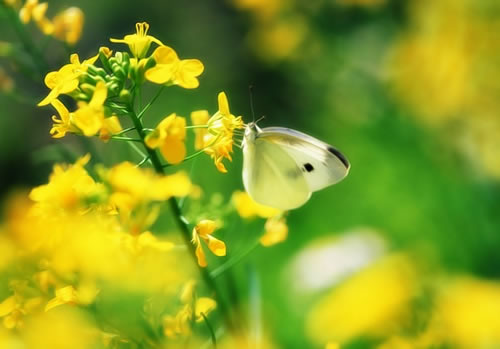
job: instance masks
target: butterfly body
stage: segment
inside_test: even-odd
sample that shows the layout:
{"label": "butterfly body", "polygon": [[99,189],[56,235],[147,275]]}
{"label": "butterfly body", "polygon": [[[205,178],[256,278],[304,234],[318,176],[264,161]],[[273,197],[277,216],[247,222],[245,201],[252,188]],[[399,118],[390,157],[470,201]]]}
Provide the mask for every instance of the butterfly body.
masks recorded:
{"label": "butterfly body", "polygon": [[251,123],[246,126],[243,144],[244,161],[243,166],[243,183],[248,194],[258,203],[284,210],[298,208],[308,201],[312,193],[342,180],[348,173],[350,166],[346,158],[337,150],[331,146],[315,138],[295,130],[279,127],[271,127],[260,129],[255,123]]}

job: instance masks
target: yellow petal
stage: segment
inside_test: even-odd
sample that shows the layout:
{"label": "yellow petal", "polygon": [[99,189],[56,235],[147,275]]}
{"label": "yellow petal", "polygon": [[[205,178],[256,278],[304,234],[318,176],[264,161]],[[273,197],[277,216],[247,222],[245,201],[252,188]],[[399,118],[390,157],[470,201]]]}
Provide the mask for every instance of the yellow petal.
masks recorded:
{"label": "yellow petal", "polygon": [[227,115],[231,114],[230,113],[228,102],[226,95],[224,92],[220,92],[218,95],[218,102],[219,110],[222,114]]}
{"label": "yellow petal", "polygon": [[167,137],[161,146],[160,150],[164,158],[171,164],[177,164],[183,161],[186,155],[186,149],[185,145],[183,141],[173,137]]}
{"label": "yellow petal", "polygon": [[107,97],[107,88],[105,83],[101,81],[99,81],[96,86],[91,100],[89,104],[89,106],[94,107],[102,107]]}
{"label": "yellow petal", "polygon": [[196,280],[189,280],[183,287],[180,297],[181,302],[185,304],[191,304],[195,293]]}
{"label": "yellow petal", "polygon": [[175,79],[175,83],[182,87],[189,89],[196,88],[199,86],[199,82],[197,78],[203,71],[204,67],[200,60],[194,59],[188,59],[181,61],[177,70]]}
{"label": "yellow petal", "polygon": [[211,220],[201,220],[195,227],[196,233],[201,236],[206,236],[214,232],[216,228],[216,225],[215,221]]}
{"label": "yellow petal", "polygon": [[151,68],[146,71],[145,75],[146,79],[154,83],[159,84],[164,84],[170,81],[174,74],[176,69],[175,65],[158,65]]}
{"label": "yellow petal", "polygon": [[61,118],[62,121],[66,123],[67,122],[69,121],[69,115],[70,115],[68,110],[64,105],[62,102],[57,99],[53,100],[52,100],[51,104],[56,110]]}
{"label": "yellow petal", "polygon": [[217,256],[225,256],[226,254],[226,247],[224,242],[218,239],[217,239],[210,235],[209,235],[205,237],[202,237],[207,243],[209,249]]}
{"label": "yellow petal", "polygon": [[203,321],[203,316],[201,315],[202,313],[206,316],[207,315],[215,309],[217,305],[216,301],[210,298],[206,297],[201,297],[197,299],[195,306],[195,313],[196,321],[199,322]]}
{"label": "yellow petal", "polygon": [[271,218],[266,221],[265,228],[266,232],[260,239],[260,243],[264,246],[268,247],[286,240],[288,233],[288,228],[286,224],[284,219],[279,219]]}
{"label": "yellow petal", "polygon": [[16,301],[15,296],[11,296],[7,298],[1,303],[0,304],[0,317],[6,316],[6,315],[10,313],[15,309],[16,305]]}
{"label": "yellow petal", "polygon": [[158,66],[159,65],[173,65],[177,64],[179,60],[176,52],[171,48],[167,46],[161,46],[154,50],[153,55],[152,55]]}
{"label": "yellow petal", "polygon": [[195,252],[199,266],[204,267],[206,267],[207,266],[206,257],[200,243],[198,241],[197,246]]}

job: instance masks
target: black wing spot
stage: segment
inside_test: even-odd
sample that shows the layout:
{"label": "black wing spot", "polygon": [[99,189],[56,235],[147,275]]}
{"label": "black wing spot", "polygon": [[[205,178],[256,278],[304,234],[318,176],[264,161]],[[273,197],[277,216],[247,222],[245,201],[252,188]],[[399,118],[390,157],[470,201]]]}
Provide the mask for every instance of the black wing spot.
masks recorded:
{"label": "black wing spot", "polygon": [[342,154],[336,149],[330,146],[327,149],[330,153],[336,156],[343,164],[346,168],[349,168],[349,163],[348,161],[343,154]]}
{"label": "black wing spot", "polygon": [[307,172],[311,172],[315,169],[314,168],[310,163],[306,163],[305,165],[304,163],[304,168]]}

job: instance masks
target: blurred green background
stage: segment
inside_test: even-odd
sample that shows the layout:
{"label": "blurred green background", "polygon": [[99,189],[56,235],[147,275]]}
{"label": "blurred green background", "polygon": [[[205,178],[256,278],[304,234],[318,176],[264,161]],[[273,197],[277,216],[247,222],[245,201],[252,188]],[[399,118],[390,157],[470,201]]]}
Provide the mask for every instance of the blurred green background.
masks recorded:
{"label": "blurred green background", "polygon": [[[148,21],[151,34],[176,50],[181,58],[198,58],[206,65],[197,90],[169,89],[150,112],[157,118],[145,121],[151,126],[172,111],[187,117],[192,110],[205,109],[215,113],[217,92],[226,91],[232,112],[252,121],[248,89],[252,84],[255,116],[265,115],[259,126],[280,126],[299,129],[339,148],[351,162],[351,173],[343,182],[314,194],[307,205],[288,214],[289,237],[283,244],[256,250],[235,267],[238,287],[244,297],[253,295],[248,285],[260,285],[264,331],[280,348],[320,347],[321,338],[307,331],[307,312],[342,281],[383,255],[403,251],[417,267],[420,283],[436,275],[466,275],[484,280],[497,280],[500,276],[500,65],[499,54],[500,4],[493,0],[404,1],[396,0],[320,0],[308,2],[298,0],[170,1],[131,2],[111,1],[49,1],[50,12],[77,5],[86,13],[83,37],[74,49],[83,58],[92,56],[100,46],[111,46],[108,40],[132,33],[136,22]],[[19,75],[5,57],[0,57],[3,68],[14,80],[16,91],[24,91],[20,99],[0,93],[0,169],[2,202],[13,189],[26,188],[46,182],[53,162],[67,160],[59,144],[78,155],[89,149],[73,135],[57,141],[49,137],[51,110],[34,106],[47,92],[41,81],[39,87]],[[294,266],[298,255],[314,243],[324,246],[339,243],[337,239],[368,230],[377,240],[362,240],[366,250],[376,254],[356,268],[342,268],[342,260],[335,251],[314,262],[301,275]],[[207,208],[221,192],[226,203],[234,190],[241,190],[241,152],[237,147],[227,174],[219,174],[206,156],[184,165],[204,191]],[[247,242],[262,232],[261,222],[227,224],[224,235],[229,251],[245,251]],[[135,156],[121,145],[104,146],[95,139],[93,161],[109,165]],[[346,348],[372,348],[391,335],[367,336],[363,332],[339,339]],[[334,265],[343,270],[342,278],[325,279],[321,286],[308,291],[304,275],[320,275]],[[49,41],[46,53],[53,71],[66,62],[66,52]],[[15,34],[3,20],[0,24],[0,41],[15,41]],[[372,251],[381,240],[383,247],[379,254]],[[350,253],[362,259],[365,250]],[[146,96],[155,94],[153,86]]]}

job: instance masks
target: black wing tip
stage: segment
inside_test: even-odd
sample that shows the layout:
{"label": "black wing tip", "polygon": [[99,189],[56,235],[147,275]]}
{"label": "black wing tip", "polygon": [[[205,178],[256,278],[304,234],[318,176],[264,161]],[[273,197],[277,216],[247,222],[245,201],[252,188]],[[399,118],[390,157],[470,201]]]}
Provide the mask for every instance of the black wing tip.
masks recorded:
{"label": "black wing tip", "polygon": [[350,164],[346,157],[339,151],[331,146],[330,145],[327,149],[330,153],[336,156],[343,164],[348,170],[350,168]]}

